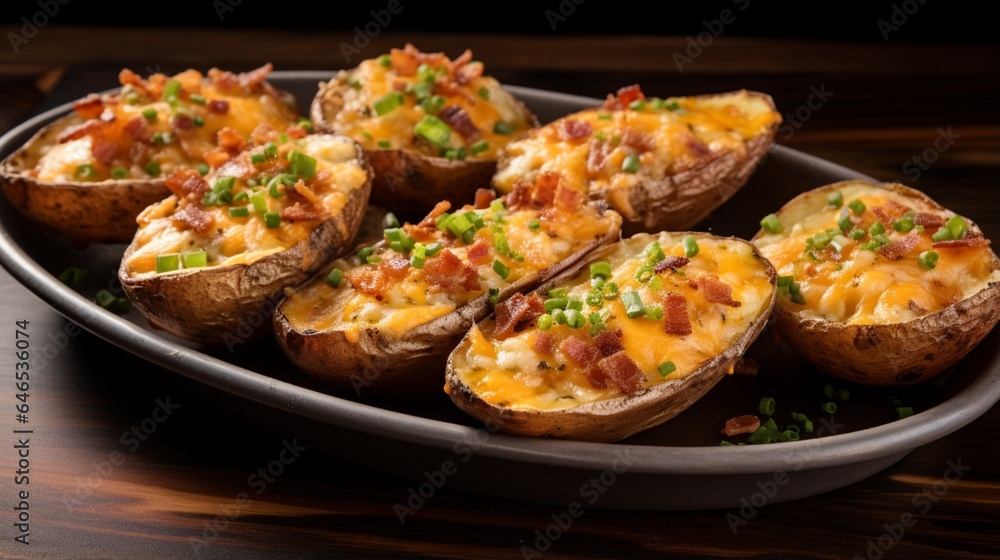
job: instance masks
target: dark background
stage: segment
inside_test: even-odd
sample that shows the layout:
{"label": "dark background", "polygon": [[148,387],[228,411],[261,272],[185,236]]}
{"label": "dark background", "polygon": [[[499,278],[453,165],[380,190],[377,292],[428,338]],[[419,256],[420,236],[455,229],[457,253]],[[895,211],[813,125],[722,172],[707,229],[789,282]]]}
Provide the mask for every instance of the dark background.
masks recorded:
{"label": "dark background", "polygon": [[[731,0],[707,2],[633,2],[594,0],[542,0],[528,6],[506,2],[397,0],[403,10],[393,17],[392,31],[550,34],[693,35],[705,30],[705,23],[719,18],[723,9],[733,10],[736,20],[724,27],[726,37],[777,37],[886,42],[879,19],[899,27],[888,34],[890,42],[994,44],[1000,39],[999,10],[995,3],[971,3],[940,0],[880,0],[854,4],[842,2],[765,2],[761,0]],[[252,2],[248,0],[204,0],[197,2],[101,2],[78,0],[5,1],[0,23],[17,24],[41,9],[41,3],[63,2],[52,22],[61,25],[86,24],[116,26],[226,27],[284,29],[290,31],[348,31],[372,21],[371,10],[384,10],[390,0],[367,2],[340,1],[311,4],[292,2]],[[565,15],[565,21],[556,19],[554,31],[550,19],[553,14]]]}

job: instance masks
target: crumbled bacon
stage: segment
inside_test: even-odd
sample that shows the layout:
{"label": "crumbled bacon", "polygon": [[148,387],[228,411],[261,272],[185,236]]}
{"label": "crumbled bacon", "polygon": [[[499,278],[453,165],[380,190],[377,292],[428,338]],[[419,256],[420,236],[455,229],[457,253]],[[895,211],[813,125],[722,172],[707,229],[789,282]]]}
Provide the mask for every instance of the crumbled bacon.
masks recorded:
{"label": "crumbled bacon", "polygon": [[574,214],[579,212],[584,202],[584,195],[580,192],[570,188],[566,188],[561,186],[556,189],[554,207],[557,212],[567,214]]}
{"label": "crumbled bacon", "polygon": [[92,146],[91,151],[95,159],[106,165],[111,165],[119,153],[119,146],[113,142],[107,141],[95,141]]}
{"label": "crumbled bacon", "polygon": [[423,268],[427,281],[433,287],[445,291],[454,291],[460,288],[466,291],[474,291],[480,289],[480,281],[475,267],[460,260],[454,253],[447,249],[442,249],[439,254],[426,260]]}
{"label": "crumbled bacon", "polygon": [[176,132],[192,130],[195,125],[192,117],[185,114],[179,114],[174,117],[172,125],[173,130]]}
{"label": "crumbled bacon", "polygon": [[920,242],[920,235],[912,233],[905,236],[901,239],[890,243],[880,248],[877,253],[891,261],[897,261],[901,259],[915,247]]}
{"label": "crumbled bacon", "polygon": [[219,147],[231,152],[236,152],[243,151],[247,145],[246,139],[236,130],[229,127],[223,127],[217,134],[217,143]]}
{"label": "crumbled bacon", "polygon": [[144,117],[138,116],[129,120],[124,127],[125,131],[134,139],[144,141],[148,139],[150,135],[149,136],[147,121]]}
{"label": "crumbled bacon", "polygon": [[586,121],[574,118],[565,118],[559,122],[558,129],[558,135],[561,140],[577,140],[589,137],[593,132],[593,127]]}
{"label": "crumbled bacon", "polygon": [[587,169],[591,174],[595,174],[603,168],[611,151],[611,146],[606,142],[601,141],[595,138],[589,144],[590,149],[588,154],[587,165]]}
{"label": "crumbled bacon", "polygon": [[598,363],[598,368],[604,375],[612,380],[619,388],[623,392],[630,395],[635,393],[642,388],[646,379],[644,374],[638,366],[624,351],[621,351],[601,359]]}
{"label": "crumbled bacon", "polygon": [[251,71],[241,73],[237,75],[237,81],[242,88],[247,91],[251,91],[265,83],[266,76],[273,70],[273,64],[269,62]]}
{"label": "crumbled bacon", "polygon": [[559,348],[561,352],[571,359],[574,363],[585,368],[595,364],[603,357],[599,349],[595,346],[575,335],[569,335],[562,343]]}
{"label": "crumbled bacon", "polygon": [[681,268],[689,264],[690,260],[686,257],[668,256],[654,265],[654,272],[660,274],[669,270],[673,270]]}
{"label": "crumbled bacon", "polygon": [[736,435],[755,432],[760,426],[760,421],[758,417],[753,415],[742,415],[727,420],[725,424],[725,428],[721,430],[721,433],[730,437]]}
{"label": "crumbled bacon", "polygon": [[377,267],[371,266],[360,266],[347,271],[344,275],[355,289],[367,295],[373,296],[378,300],[382,300],[385,292],[387,280]]}
{"label": "crumbled bacon", "polygon": [[515,294],[497,305],[494,311],[495,317],[495,326],[493,336],[498,340],[504,339],[514,334],[518,325],[533,320],[544,313],[544,305],[541,299],[537,294],[533,294],[529,297],[519,293]]}
{"label": "crumbled bacon", "polygon": [[642,92],[638,83],[620,88],[614,95],[609,94],[604,104],[604,108],[608,110],[624,109],[629,107],[632,102],[636,100],[645,99],[645,95]]}
{"label": "crumbled bacon", "polygon": [[104,101],[101,95],[95,94],[90,94],[83,98],[73,103],[73,108],[76,113],[85,119],[91,119],[98,118],[102,113],[104,106]]}
{"label": "crumbled bacon", "polygon": [[972,248],[977,247],[986,247],[991,245],[990,240],[983,237],[972,237],[968,236],[955,240],[950,240],[936,241],[932,242],[932,247],[937,248],[951,248],[968,247]]}
{"label": "crumbled bacon", "polygon": [[665,324],[664,329],[665,333],[684,336],[691,334],[693,332],[690,320],[687,301],[683,294],[675,292],[670,292],[665,295],[663,305]]}
{"label": "crumbled bacon", "polygon": [[310,205],[305,205],[297,202],[282,210],[280,214],[281,220],[287,222],[296,222],[312,220],[319,218],[320,214],[315,208]]}
{"label": "crumbled bacon", "polygon": [[392,251],[383,254],[383,257],[378,266],[380,272],[388,277],[399,280],[406,277],[411,267],[410,259],[406,255]]}
{"label": "crumbled bacon", "polygon": [[946,223],[946,219],[943,217],[935,214],[919,212],[915,214],[913,221],[915,225],[923,226],[926,229],[930,229],[942,227]]}
{"label": "crumbled bacon", "polygon": [[[437,227],[435,222],[437,218],[446,212],[452,207],[450,201],[439,201],[427,216],[416,225],[408,223],[403,224],[404,231],[417,242],[430,242],[434,240],[436,235]],[[449,241],[446,237],[442,242]]]}
{"label": "crumbled bacon", "polygon": [[908,208],[892,200],[888,200],[885,204],[872,208],[872,212],[884,226],[888,226],[907,211]]}
{"label": "crumbled bacon", "polygon": [[445,107],[439,114],[439,118],[468,140],[472,141],[478,139],[481,135],[481,133],[472,121],[467,111],[463,108],[456,105]]}
{"label": "crumbled bacon", "polygon": [[[459,66],[454,72],[456,84],[465,85],[477,78],[482,76],[484,72],[484,63],[477,61]],[[471,57],[471,51],[468,51]]]}
{"label": "crumbled bacon", "polygon": [[595,344],[603,356],[607,357],[611,355],[624,350],[624,346],[622,344],[619,336],[612,332],[606,330],[599,333],[595,340]]}
{"label": "crumbled bacon", "polygon": [[647,133],[629,128],[625,131],[622,137],[622,143],[634,149],[640,153],[651,151],[655,148],[656,144],[653,136]]}
{"label": "crumbled bacon", "polygon": [[732,299],[732,287],[721,281],[718,277],[713,274],[703,274],[697,278],[697,285],[704,291],[706,300],[712,303],[720,303],[729,306],[736,307],[740,307],[742,303]]}
{"label": "crumbled bacon", "polygon": [[182,167],[177,168],[165,177],[165,184],[168,189],[179,198],[186,199],[196,202],[200,200],[203,195],[210,190],[210,186],[202,177],[197,170]]}
{"label": "crumbled bacon", "polygon": [[588,380],[594,388],[603,389],[611,387],[614,381],[606,375],[596,362],[591,365],[584,368],[584,373]]}
{"label": "crumbled bacon", "polygon": [[496,191],[488,188],[478,188],[475,193],[474,206],[477,209],[483,209],[488,208],[490,204],[496,197]]}
{"label": "crumbled bacon", "polygon": [[133,71],[127,68],[121,70],[119,74],[119,83],[123,86],[131,86],[141,93],[146,93],[147,89],[146,84],[141,77]]}
{"label": "crumbled bacon", "polygon": [[186,205],[172,216],[175,223],[178,223],[191,229],[198,233],[205,233],[211,229],[214,223],[214,220],[210,213],[204,211],[196,204],[191,203]]}
{"label": "crumbled bacon", "polygon": [[448,57],[442,53],[423,53],[411,44],[407,43],[403,49],[393,48],[390,51],[390,61],[397,74],[401,76],[412,76],[416,74],[420,64],[426,64],[433,67],[441,66],[450,63]]}
{"label": "crumbled bacon", "polygon": [[225,100],[213,100],[208,101],[206,106],[208,111],[215,114],[224,114],[228,113],[229,109],[229,102]]}
{"label": "crumbled bacon", "polygon": [[540,174],[536,179],[534,187],[531,196],[531,201],[535,206],[539,208],[548,206],[552,204],[555,198],[556,192],[560,184],[561,176],[558,172],[547,171]]}
{"label": "crumbled bacon", "polygon": [[525,180],[520,178],[516,180],[511,192],[506,197],[506,207],[510,210],[516,210],[527,206],[531,201],[532,190],[532,185]]}
{"label": "crumbled bacon", "polygon": [[490,252],[490,245],[486,242],[480,239],[469,247],[467,255],[469,261],[477,265],[485,264],[490,259],[488,259]]}
{"label": "crumbled bacon", "polygon": [[536,336],[534,341],[533,348],[536,352],[543,354],[551,354],[555,348],[554,341],[555,343],[555,336],[549,332],[539,331]]}
{"label": "crumbled bacon", "polygon": [[77,125],[71,126],[62,131],[57,138],[57,142],[63,143],[78,139],[90,135],[98,133],[101,131],[104,125],[99,120],[89,120]]}

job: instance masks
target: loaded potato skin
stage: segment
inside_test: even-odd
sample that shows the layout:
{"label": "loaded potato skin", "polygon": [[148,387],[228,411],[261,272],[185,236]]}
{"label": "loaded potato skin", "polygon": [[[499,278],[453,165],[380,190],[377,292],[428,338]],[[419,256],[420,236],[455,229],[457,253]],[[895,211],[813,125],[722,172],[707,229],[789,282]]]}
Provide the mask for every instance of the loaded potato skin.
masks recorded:
{"label": "loaded potato skin", "polygon": [[119,75],[120,89],[107,94],[92,94],[73,103],[73,112],[38,131],[29,141],[0,164],[0,178],[5,194],[22,213],[48,230],[64,235],[79,243],[127,243],[136,231],[135,218],[144,208],[171,195],[163,178],[180,167],[207,169],[225,160],[233,149],[261,125],[284,132],[300,128],[298,110],[291,96],[274,88],[266,79],[272,68],[269,63],[253,71],[237,74],[213,68],[205,75],[193,69],[172,76],[156,73],[145,79],[125,68]]}
{"label": "loaded potato skin", "polygon": [[958,362],[990,332],[1000,318],[1000,262],[980,229],[971,220],[947,210],[921,192],[901,184],[845,181],[805,192],[762,221],[762,228],[752,240],[778,271],[780,296],[774,313],[774,327],[783,340],[824,373],[862,384],[881,386],[919,383],[936,376]]}
{"label": "loaded potato skin", "polygon": [[621,217],[601,204],[589,202],[578,192],[564,187],[558,175],[547,175],[532,183],[523,182],[508,195],[497,200],[492,190],[478,190],[474,203],[456,208],[444,200],[420,222],[386,229],[380,243],[360,249],[355,256],[339,259],[304,286],[290,290],[274,312],[275,330],[284,352],[304,372],[339,390],[388,394],[429,393],[440,390],[447,356],[472,324],[487,315],[495,305],[519,291],[528,290],[556,274],[577,264],[589,251],[620,238]]}
{"label": "loaded potato skin", "polygon": [[505,146],[492,183],[499,192],[507,192],[519,177],[528,177],[550,170],[563,172],[575,187],[595,199],[604,199],[623,216],[625,234],[690,229],[741,189],[773,143],[781,118],[769,96],[760,92],[742,91],[697,96],[661,98],[647,97],[636,84],[609,95],[603,106],[572,113],[526,134]]}
{"label": "loaded potato skin", "polygon": [[498,306],[494,314],[471,328],[449,358],[445,389],[457,406],[479,419],[512,434],[603,442],[616,441],[665,422],[694,403],[725,376],[765,326],[775,300],[775,274],[769,263],[747,241],[689,232],[638,234],[595,252],[578,272],[564,274],[528,295],[515,295]]}
{"label": "loaded potato skin", "polygon": [[[372,173],[357,143],[345,136],[318,134],[289,138],[281,132],[260,132],[252,138],[255,146],[235,155],[205,177],[191,169],[177,169],[165,179],[173,195],[145,209],[138,218],[139,227],[122,260],[119,276],[129,300],[152,324],[180,337],[203,344],[227,344],[253,313],[268,313],[285,288],[301,284],[327,263],[348,250],[360,226],[370,192]],[[263,321],[247,339],[270,333],[270,321]]]}
{"label": "loaded potato skin", "polygon": [[320,84],[311,107],[311,115],[317,130],[349,135],[361,144],[376,173],[372,199],[374,203],[388,208],[406,219],[418,220],[429,211],[437,201],[444,200],[459,204],[469,199],[477,188],[488,188],[498,157],[507,142],[538,124],[535,116],[494,78],[485,74],[483,63],[472,59],[472,52],[467,50],[453,60],[443,53],[425,53],[408,43],[403,49],[395,48],[385,55],[363,61],[355,68],[338,72],[332,80]]}

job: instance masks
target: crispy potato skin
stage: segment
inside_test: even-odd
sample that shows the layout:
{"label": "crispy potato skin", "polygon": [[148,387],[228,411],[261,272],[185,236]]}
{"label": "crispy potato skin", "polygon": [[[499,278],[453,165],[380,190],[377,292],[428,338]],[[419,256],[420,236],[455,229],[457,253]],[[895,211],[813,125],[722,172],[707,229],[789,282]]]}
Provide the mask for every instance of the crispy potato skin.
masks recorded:
{"label": "crispy potato skin", "polygon": [[[492,311],[487,292],[448,314],[410,330],[402,337],[393,337],[374,328],[361,329],[357,343],[349,341],[343,330],[312,331],[296,331],[278,304],[273,315],[274,329],[279,344],[295,365],[312,377],[338,390],[381,395],[427,394],[440,391],[449,354],[456,346],[473,324],[485,318]],[[616,227],[606,235],[557,264],[532,276],[524,277],[501,291],[499,297],[503,300],[515,293],[528,291],[555,275],[567,270],[576,270],[588,253],[620,238],[620,229]],[[309,282],[324,282],[321,274]]]}
{"label": "crispy potato skin", "polygon": [[41,181],[24,173],[29,169],[28,155],[34,146],[56,143],[55,137],[71,122],[80,121],[74,112],[42,128],[23,146],[14,152],[0,164],[0,184],[11,203],[27,217],[44,229],[65,236],[78,243],[128,243],[136,231],[136,217],[146,207],[171,195],[163,179],[139,180],[132,179],[95,182],[77,182],[69,181],[61,183]]}
{"label": "crispy potato skin", "polygon": [[235,340],[242,342],[258,339],[272,333],[271,314],[284,289],[302,284],[328,262],[348,251],[364,217],[371,186],[372,172],[369,166],[367,182],[349,197],[341,213],[324,221],[305,239],[293,247],[264,257],[251,263],[182,271],[177,273],[130,275],[126,264],[136,247],[133,243],[126,249],[118,275],[128,298],[153,326],[185,339],[209,345],[230,344]]}
{"label": "crispy potato skin", "polygon": [[[1000,319],[1000,282],[991,282],[978,292],[947,308],[904,323],[864,325],[850,325],[824,320],[795,311],[779,302],[772,315],[774,329],[781,339],[823,373],[839,378],[869,386],[911,385],[925,381],[945,371],[956,364],[987,336]],[[793,212],[808,198],[821,196],[824,200],[828,194],[855,182],[844,181],[815,189],[799,195],[784,205],[776,214],[780,218]],[[925,202],[942,211],[946,210],[920,191],[897,183],[883,183],[878,186]],[[1000,270],[1000,259],[990,250],[990,271]],[[761,230],[753,240],[765,234]]]}
{"label": "crispy potato skin", "polygon": [[[754,247],[754,253],[765,267],[772,291],[764,310],[729,348],[711,359],[689,375],[674,381],[661,383],[645,388],[630,396],[623,396],[585,404],[569,409],[553,411],[520,410],[499,406],[485,401],[461,380],[460,373],[464,360],[456,349],[449,358],[446,371],[446,391],[459,408],[487,425],[508,433],[533,437],[542,437],[597,442],[614,442],[661,424],[688,408],[724,378],[766,326],[776,300],[776,272]],[[538,288],[541,293],[574,276],[570,271],[556,277]],[[613,244],[587,256],[587,262],[597,262],[616,249]],[[483,333],[492,332],[492,316],[478,323]],[[707,236],[703,233],[681,232],[676,235]],[[641,252],[645,246],[645,242],[636,244],[636,251]],[[735,242],[748,243],[744,240],[732,238]]]}

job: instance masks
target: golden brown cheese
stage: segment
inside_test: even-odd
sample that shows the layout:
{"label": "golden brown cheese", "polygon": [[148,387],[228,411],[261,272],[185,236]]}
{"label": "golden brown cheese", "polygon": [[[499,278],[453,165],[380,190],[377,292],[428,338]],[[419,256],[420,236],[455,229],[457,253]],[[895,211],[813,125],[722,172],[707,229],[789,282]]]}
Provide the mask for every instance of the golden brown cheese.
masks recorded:
{"label": "golden brown cheese", "polygon": [[697,166],[725,151],[745,154],[747,140],[763,133],[781,117],[764,100],[742,93],[729,96],[654,98],[646,99],[640,92],[624,107],[587,109],[564,117],[542,127],[538,132],[510,143],[506,149],[506,161],[496,174],[493,184],[500,192],[508,192],[519,178],[531,179],[539,173],[556,170],[565,173],[581,191],[594,193],[612,190],[628,190],[643,181],[657,180]]}
{"label": "golden brown cheese", "polygon": [[[186,196],[180,192],[146,209],[138,218],[139,227],[134,242],[136,246],[127,263],[129,274],[157,273],[157,256],[205,252],[207,266],[222,266],[241,263],[248,264],[270,254],[287,249],[302,241],[327,217],[338,215],[355,190],[363,187],[367,180],[367,166],[360,157],[357,144],[345,136],[312,135],[281,145],[271,143],[243,153],[204,178],[207,187],[213,187],[226,177],[234,178],[226,202],[211,202],[209,192]],[[203,232],[177,217],[190,206],[192,211],[210,221],[211,226]],[[296,152],[314,161],[315,169],[296,175],[293,164]],[[283,175],[289,178],[285,184],[275,184],[275,198],[268,187],[273,178]]]}
{"label": "golden brown cheese", "polygon": [[[356,340],[362,329],[375,328],[398,337],[418,326],[444,315],[489,292],[497,293],[521,279],[557,264],[620,228],[620,216],[578,199],[575,211],[555,211],[551,204],[540,206],[529,204],[507,209],[503,200],[495,200],[486,208],[477,209],[469,205],[446,214],[438,220],[441,226],[406,226],[406,230],[422,247],[416,251],[431,251],[419,268],[413,265],[414,249],[401,253],[388,247],[388,237],[365,259],[372,264],[363,264],[359,257],[337,260],[333,267],[344,272],[344,279],[337,289],[325,282],[314,282],[289,293],[282,309],[295,331],[343,329],[350,340]],[[395,279],[375,277],[372,286],[355,287],[349,279],[351,275],[373,273],[383,260],[410,258],[412,263]],[[474,216],[482,226],[471,229],[469,239],[458,239],[443,220],[449,216]],[[460,264],[443,273],[433,260],[455,257]],[[452,277],[454,285],[444,287]]]}
{"label": "golden brown cheese", "polygon": [[[595,332],[618,332],[624,352],[642,372],[644,387],[690,375],[706,362],[726,349],[768,309],[773,288],[766,266],[747,243],[719,238],[708,239],[703,237],[698,240],[699,252],[676,271],[668,268],[653,276],[660,279],[658,286],[636,280],[636,271],[648,263],[644,244],[623,242],[617,250],[601,260],[610,264],[612,275],[606,282],[618,285],[618,297],[606,298],[598,308],[585,301],[593,288],[590,268],[584,268],[572,279],[561,285],[569,298],[583,301],[583,315],[602,314],[603,327],[594,328],[593,318],[577,328],[554,321],[548,330],[539,330],[537,320],[513,336],[499,340],[475,327],[457,352],[463,353],[461,379],[478,396],[487,402],[521,410],[557,410],[622,396],[622,391],[613,384],[604,388],[595,387],[582,366],[565,353],[562,343],[572,335],[593,345]],[[646,309],[662,308],[666,293],[682,294],[686,304],[692,332],[686,335],[667,334],[665,318],[655,319],[647,315],[629,318],[622,295],[631,292],[638,293]],[[709,301],[699,280],[702,276],[715,277],[732,289],[731,297],[739,306]],[[661,233],[654,238],[667,258],[685,256],[682,234]],[[676,369],[666,375],[660,374],[660,367],[670,361]],[[552,337],[544,344],[537,344],[540,337]]]}
{"label": "golden brown cheese", "polygon": [[[787,292],[776,304],[789,310],[844,324],[884,324],[903,323],[946,308],[979,291],[988,283],[1000,280],[1000,271],[991,271],[991,250],[976,228],[964,233],[968,246],[936,243],[933,237],[941,226],[924,227],[914,223],[912,229],[903,232],[910,224],[893,227],[906,213],[938,217],[935,221],[942,224],[956,215],[921,199],[863,183],[854,183],[840,191],[841,206],[830,204],[823,193],[781,215],[782,232],[758,236],[755,243],[781,276],[791,277],[802,296],[796,304]],[[895,251],[888,246],[875,246],[871,229],[877,221],[884,230],[884,240],[903,250]],[[821,245],[828,233],[840,234],[843,247],[838,251],[834,242],[816,250],[818,234]],[[932,270],[921,264],[921,256],[933,252],[938,256]],[[860,216],[848,206],[857,200],[865,206]],[[838,224],[845,216],[853,220],[844,232]],[[856,241],[850,234],[854,228],[861,230]],[[813,250],[807,252],[807,243],[812,243]]]}
{"label": "golden brown cheese", "polygon": [[[354,138],[367,150],[396,149],[421,152],[431,156],[493,160],[508,141],[534,124],[530,113],[493,78],[482,74],[482,62],[472,61],[469,51],[454,61],[441,54],[423,54],[408,44],[406,49],[393,49],[391,54],[363,61],[355,68],[340,75],[351,87],[344,92],[343,107],[332,120],[333,130]],[[445,136],[428,139],[418,124],[426,118],[431,120],[429,136],[441,131]],[[469,121],[458,124],[466,115]]]}
{"label": "golden brown cheese", "polygon": [[269,64],[253,73],[236,75],[213,69],[207,78],[194,69],[169,77],[156,73],[144,81],[126,69],[121,75],[122,89],[114,94],[89,97],[76,103],[76,118],[66,120],[56,135],[60,143],[38,146],[27,162],[33,168],[26,174],[45,182],[98,181],[113,179],[149,179],[164,176],[180,166],[202,165],[219,144],[219,132],[227,128],[244,140],[261,126],[282,132],[297,125],[299,116],[293,100],[265,85],[261,78],[271,69]]}

